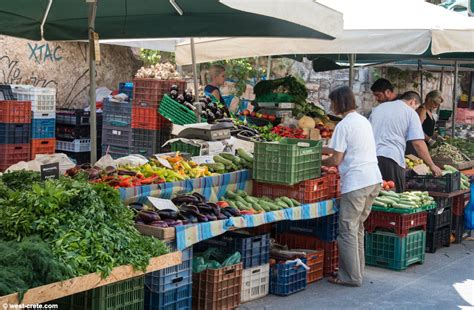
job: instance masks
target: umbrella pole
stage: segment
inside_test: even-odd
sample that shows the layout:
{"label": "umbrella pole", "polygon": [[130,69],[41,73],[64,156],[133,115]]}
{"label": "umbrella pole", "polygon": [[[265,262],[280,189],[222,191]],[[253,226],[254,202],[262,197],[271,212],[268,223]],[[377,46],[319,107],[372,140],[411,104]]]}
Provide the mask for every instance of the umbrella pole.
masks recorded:
{"label": "umbrella pole", "polygon": [[456,107],[456,103],[458,78],[458,74],[459,70],[458,61],[456,61],[454,62],[455,66],[454,77],[454,81],[453,86],[454,84],[453,91],[453,102],[452,125],[452,136],[454,139],[455,129],[455,125]]}
{"label": "umbrella pole", "polygon": [[349,86],[352,90],[354,78],[354,70],[355,56],[354,54],[350,54],[349,57],[350,66],[349,69]]}
{"label": "umbrella pole", "polygon": [[90,115],[90,123],[91,145],[91,151],[90,158],[92,166],[97,160],[97,137],[96,114],[96,65],[95,61],[94,40],[94,34],[95,22],[97,7],[97,1],[92,1],[94,2],[89,2],[89,16],[88,20],[89,28],[88,26],[89,42],[89,67],[90,89],[89,97]]}
{"label": "umbrella pole", "polygon": [[423,101],[423,78],[422,65],[422,61],[420,58],[418,61],[418,70],[420,77],[420,96]]}
{"label": "umbrella pole", "polygon": [[197,119],[197,122],[200,123],[201,121],[201,105],[196,103],[200,102],[199,101],[198,97],[199,97],[198,81],[197,74],[197,68],[195,52],[195,45],[194,38],[190,38],[191,51],[192,61],[193,79],[194,85],[195,99],[195,103],[197,109],[195,111]]}
{"label": "umbrella pole", "polygon": [[269,80],[270,78],[271,73],[272,57],[270,56],[268,56],[267,65],[267,69],[266,80]]}
{"label": "umbrella pole", "polygon": [[440,83],[439,90],[441,91],[443,90],[444,74],[444,65],[441,69],[440,79]]}

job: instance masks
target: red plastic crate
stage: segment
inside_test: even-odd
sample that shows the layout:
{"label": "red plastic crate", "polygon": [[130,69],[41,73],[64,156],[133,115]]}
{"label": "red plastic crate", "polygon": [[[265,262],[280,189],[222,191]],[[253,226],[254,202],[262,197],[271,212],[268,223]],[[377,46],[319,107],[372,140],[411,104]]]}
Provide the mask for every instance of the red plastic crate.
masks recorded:
{"label": "red plastic crate", "polygon": [[32,118],[31,111],[31,101],[3,100],[0,100],[0,123],[10,123],[23,124],[27,124],[31,123]]}
{"label": "red plastic crate", "polygon": [[291,186],[287,185],[275,184],[258,182],[254,181],[253,190],[253,196],[259,197],[264,196],[272,198],[276,198],[284,196],[292,198],[302,203],[312,203],[327,200],[328,198],[328,182],[326,177],[322,177],[320,178],[307,180]]}
{"label": "red plastic crate", "polygon": [[12,165],[17,163],[21,161],[28,161],[30,158],[30,144],[0,144],[0,170],[3,171]]}
{"label": "red plastic crate", "polygon": [[167,128],[172,126],[171,122],[159,114],[155,108],[151,108],[139,106],[134,105],[132,109],[132,129],[139,129],[158,130],[162,128]]}
{"label": "red plastic crate", "polygon": [[243,267],[242,263],[217,269],[207,269],[199,273],[193,273],[192,277],[193,293],[192,299],[193,309],[212,310],[229,309],[233,309],[240,305],[241,297],[242,277]]}
{"label": "red plastic crate", "polygon": [[464,215],[464,209],[468,204],[470,200],[470,190],[469,192],[456,196],[452,198],[452,211],[453,215],[460,216]]}
{"label": "red plastic crate", "polygon": [[328,193],[328,199],[335,198],[339,198],[341,195],[341,190],[340,175],[338,174],[327,174],[325,177],[327,178],[329,190]]}
{"label": "red plastic crate", "polygon": [[427,212],[422,212],[410,214],[403,214],[379,211],[372,211],[367,219],[364,224],[365,229],[370,233],[374,232],[376,228],[384,228],[391,231],[395,232],[398,236],[403,238],[407,236],[410,230],[410,229],[420,227],[426,231],[427,225]]}
{"label": "red plastic crate", "polygon": [[180,80],[161,80],[149,78],[137,78],[133,80],[133,104],[143,106],[143,104],[148,107],[156,109],[161,101],[164,95],[169,93],[172,85],[178,85],[178,93],[183,93],[186,88],[186,81]]}
{"label": "red plastic crate", "polygon": [[35,159],[36,155],[39,154],[51,154],[55,153],[56,145],[56,140],[55,138],[52,138],[48,139],[32,139],[31,142],[31,159]]}
{"label": "red plastic crate", "polygon": [[315,237],[302,235],[298,234],[288,233],[281,234],[277,234],[276,239],[277,243],[284,245],[286,245],[291,249],[304,249],[317,250],[321,249],[324,250],[324,276],[330,276],[338,270],[339,263],[338,256],[338,252],[337,241],[327,242],[321,240]]}

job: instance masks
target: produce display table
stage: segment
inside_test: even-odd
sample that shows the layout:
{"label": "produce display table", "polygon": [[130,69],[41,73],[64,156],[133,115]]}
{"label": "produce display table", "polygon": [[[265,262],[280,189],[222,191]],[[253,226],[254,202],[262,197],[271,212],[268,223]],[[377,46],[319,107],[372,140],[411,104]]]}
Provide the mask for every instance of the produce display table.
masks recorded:
{"label": "produce display table", "polygon": [[143,234],[147,235],[151,235],[166,241],[176,241],[177,250],[180,250],[202,241],[218,236],[230,230],[256,227],[265,224],[286,220],[301,220],[321,217],[333,214],[338,211],[336,200],[328,200],[322,202],[307,204],[297,207],[251,215],[243,215],[239,217],[233,217],[228,219],[168,228],[161,228],[144,225],[137,225],[137,229]]}
{"label": "produce display table", "polygon": [[429,192],[429,195],[433,197],[446,198],[451,198],[456,197],[461,195],[466,194],[470,192],[470,189],[465,189],[467,190],[461,190],[453,192],[448,193],[438,192]]}
{"label": "produce display table", "polygon": [[228,190],[232,191],[243,190],[247,192],[251,192],[252,181],[252,175],[250,170],[241,170],[235,172],[227,173],[215,176],[193,179],[177,182],[173,182],[119,189],[121,198],[126,204],[145,201],[147,196],[151,196],[166,199],[170,199],[180,193],[197,192],[205,196],[207,200],[215,201],[219,200]]}
{"label": "produce display table", "polygon": [[[53,283],[30,289],[24,295],[23,300],[19,301],[19,294],[16,293],[0,297],[0,304],[4,306],[10,304],[39,304],[99,287],[142,275],[145,272],[135,270],[131,265],[115,267],[107,278],[102,278],[99,273],[94,273],[59,282]],[[150,262],[147,268],[146,273],[155,271],[181,264],[182,260],[182,253],[178,251],[150,259]]]}

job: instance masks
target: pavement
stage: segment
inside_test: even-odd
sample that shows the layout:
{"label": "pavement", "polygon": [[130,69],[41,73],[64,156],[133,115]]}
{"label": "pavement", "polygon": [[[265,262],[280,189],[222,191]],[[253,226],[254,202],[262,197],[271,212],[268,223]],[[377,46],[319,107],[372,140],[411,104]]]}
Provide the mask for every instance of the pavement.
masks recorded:
{"label": "pavement", "polygon": [[439,248],[435,254],[426,253],[425,263],[412,265],[404,271],[394,271],[386,269],[368,266],[366,267],[363,287],[356,288],[340,286],[329,283],[326,278],[315,283],[309,284],[305,290],[286,297],[270,295],[252,302],[245,303],[239,307],[240,310],[255,309],[275,310],[279,309],[288,310],[315,309],[411,309],[442,309],[469,309],[474,310],[474,241],[464,241],[460,244],[453,244],[449,247]]}

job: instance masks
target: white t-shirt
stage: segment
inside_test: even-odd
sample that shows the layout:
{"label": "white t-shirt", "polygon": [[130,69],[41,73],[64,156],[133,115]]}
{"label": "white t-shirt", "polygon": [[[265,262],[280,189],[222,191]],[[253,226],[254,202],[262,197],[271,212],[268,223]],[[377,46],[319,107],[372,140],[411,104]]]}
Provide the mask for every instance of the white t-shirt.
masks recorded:
{"label": "white t-shirt", "polygon": [[375,144],[371,124],[367,119],[356,112],[352,112],[347,115],[343,119],[336,127],[333,134],[330,147],[338,152],[344,153],[343,160],[339,166],[339,170],[341,175],[341,194],[346,193],[373,185],[382,183],[382,178],[377,161]]}
{"label": "white t-shirt", "polygon": [[373,109],[370,119],[372,126],[376,143],[377,155],[393,159],[400,167],[405,168],[405,161],[404,159],[407,141],[420,140],[424,140],[424,134],[420,120],[415,110],[411,108],[402,100],[395,100],[397,101],[386,102]]}

